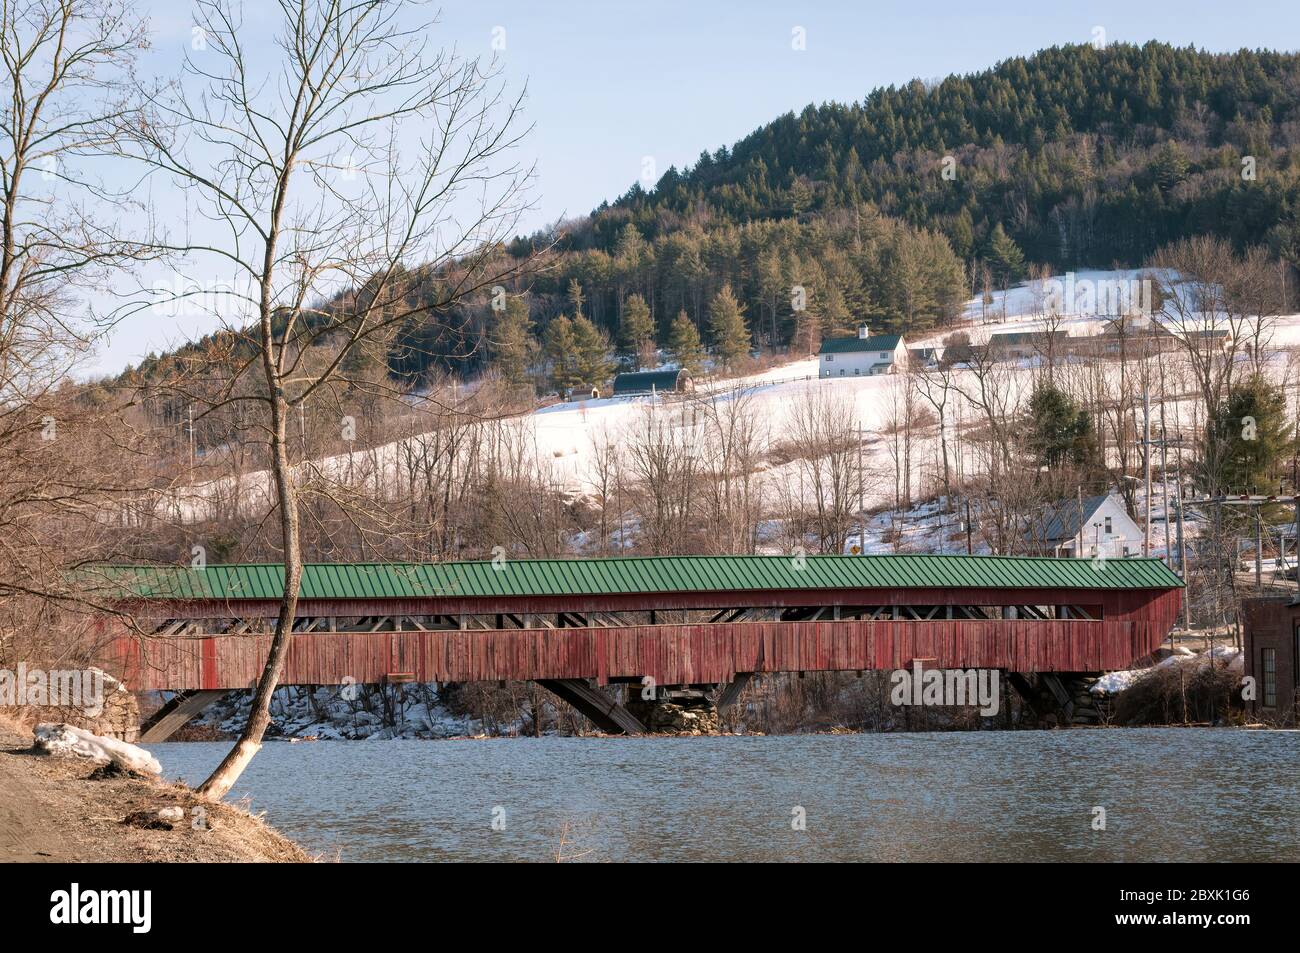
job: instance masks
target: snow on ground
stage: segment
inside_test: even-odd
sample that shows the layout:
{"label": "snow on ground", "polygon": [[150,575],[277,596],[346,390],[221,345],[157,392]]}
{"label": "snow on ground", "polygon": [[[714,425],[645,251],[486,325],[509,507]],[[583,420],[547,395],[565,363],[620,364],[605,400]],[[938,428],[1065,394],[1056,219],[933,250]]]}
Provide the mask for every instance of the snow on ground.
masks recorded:
{"label": "snow on ground", "polygon": [[[704,383],[695,399],[748,406],[760,422],[769,448],[786,440],[792,417],[814,401],[826,400],[844,420],[861,426],[867,438],[866,466],[880,475],[865,503],[873,511],[892,502],[895,465],[888,436],[891,422],[899,418],[905,382],[898,376],[817,379],[818,360],[810,357],[744,377]],[[624,398],[601,398],[555,403],[509,421],[480,425],[502,428],[503,439],[524,445],[545,481],[576,497],[593,491],[595,446],[604,440],[626,445],[628,436],[647,414],[670,413],[684,405],[680,395],[661,395]],[[1088,292],[1109,282],[1126,283],[1140,278],[1137,270],[1080,272],[1059,278],[1059,287],[1038,282],[995,293],[991,304],[974,297],[964,306],[970,325],[936,331],[907,341],[909,346],[935,346],[955,330],[963,330],[978,344],[995,332],[1040,330],[1046,325],[1041,310],[1054,293],[1063,302],[1056,326],[1075,336],[1097,333],[1104,321],[1089,310],[1088,293],[1104,298],[1105,292]],[[210,515],[215,499],[235,497],[253,513],[268,508],[272,492],[265,472],[244,475],[237,484],[230,478],[182,489],[157,507],[178,520],[189,521]],[[330,478],[399,487],[403,485],[402,458],[420,436],[317,460],[313,465]],[[977,445],[960,439],[962,431],[980,423],[981,410],[956,396],[947,414],[950,462],[955,477],[980,470]],[[935,485],[941,468],[937,426],[915,437],[912,451],[913,489]],[[956,548],[952,519],[919,512],[906,531],[917,545],[934,546],[937,551]],[[1164,403],[1165,423],[1171,433],[1195,423],[1198,404],[1185,377],[1170,389],[1183,392]],[[1025,401],[1036,377],[1035,360],[1008,366],[997,382],[1010,405]],[[789,492],[800,486],[798,461],[766,467],[764,482]],[[1279,318],[1272,336],[1274,348],[1300,341],[1300,314]],[[868,551],[878,551],[887,528],[874,521],[867,533]],[[1093,373],[1096,361],[1080,362],[1057,369],[1061,375]],[[974,392],[971,372],[957,372],[958,387]],[[1160,362],[1173,375],[1182,355],[1168,354]],[[1118,363],[1103,364],[1118,392]],[[706,430],[697,429],[685,435],[692,441],[709,440]],[[1163,519],[1158,490],[1152,520]],[[1163,548],[1163,528],[1153,527],[1153,537]],[[1153,426],[1159,425],[1159,405],[1153,405]],[[915,399],[919,410],[930,410],[924,399]]]}
{"label": "snow on ground", "polygon": [[[1105,301],[1116,293],[1126,297],[1131,282],[1137,281],[1149,272],[1130,270],[1086,270],[1053,277],[1046,282],[1027,282],[1007,290],[993,292],[991,302],[985,303],[980,295],[969,299],[964,306],[964,317],[975,326],[965,329],[974,343],[984,343],[993,333],[1032,331],[1041,330],[1044,324],[1042,313],[1049,304],[1055,303],[1058,316],[1054,323],[1057,329],[1073,336],[1089,336],[1101,330],[1106,319],[1098,316],[1098,297]],[[940,344],[949,330],[918,340],[918,347]]]}
{"label": "snow on ground", "polygon": [[161,765],[148,751],[129,743],[106,737],[63,723],[43,723],[37,725],[33,732],[36,749],[51,755],[76,756],[87,758],[102,764],[112,763],[125,769],[157,775],[161,774]]}
{"label": "snow on ground", "polygon": [[1107,673],[1098,679],[1089,690],[1092,695],[1099,697],[1118,694],[1127,688],[1151,670],[1149,669],[1140,669],[1138,670],[1126,670]]}
{"label": "snow on ground", "polygon": [[1203,669],[1213,660],[1219,665],[1239,674],[1244,674],[1244,657],[1240,649],[1229,646],[1214,646],[1204,652],[1196,653],[1181,647],[1152,667],[1141,669],[1110,672],[1099,678],[1090,688],[1091,694],[1098,697],[1118,694],[1145,676],[1159,669],[1180,668],[1195,670]]}
{"label": "snow on ground", "polygon": [[[865,544],[861,544],[861,551],[867,554],[885,554],[897,552],[964,553],[967,548],[964,517],[959,513],[946,513],[942,497],[903,511],[886,510],[868,518],[864,533],[854,532],[847,540],[846,551],[851,553],[860,543],[860,538],[865,536]],[[976,540],[972,548],[977,553],[987,552],[987,548]]]}
{"label": "snow on ground", "polygon": [[[389,690],[385,698],[393,707],[391,725],[385,726],[385,719],[379,712],[366,709],[362,703],[358,686],[320,687],[312,691],[295,687],[281,687],[273,696],[271,714],[279,735],[290,738],[316,738],[322,740],[372,740],[474,737],[485,733],[485,725],[475,719],[453,715],[442,702],[432,685],[415,684],[405,686],[399,691]],[[247,723],[251,704],[251,693],[231,693],[208,708],[199,722],[231,735],[237,735]],[[497,733],[518,734],[521,725],[496,726]]]}

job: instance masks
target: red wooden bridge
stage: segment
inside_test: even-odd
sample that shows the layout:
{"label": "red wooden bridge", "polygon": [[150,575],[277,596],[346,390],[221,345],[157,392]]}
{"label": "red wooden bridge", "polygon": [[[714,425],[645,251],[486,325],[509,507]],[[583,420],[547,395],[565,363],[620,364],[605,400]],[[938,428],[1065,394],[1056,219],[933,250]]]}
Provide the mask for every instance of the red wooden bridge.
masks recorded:
{"label": "red wooden bridge", "polygon": [[[1088,560],[1007,557],[893,555],[848,557],[828,556],[671,557],[405,564],[317,564],[306,568],[282,684],[538,680],[611,731],[639,728],[598,686],[651,680],[658,686],[739,686],[754,673],[898,669],[917,661],[938,668],[994,668],[1015,673],[1089,673],[1128,667],[1163,642],[1179,613],[1182,581],[1158,559]],[[195,570],[160,567],[102,567],[94,572],[102,593],[135,620],[137,629],[107,618],[105,662],[134,690],[182,692],[175,718],[187,717],[225,691],[251,687],[268,652],[282,585],[282,566],[234,565]]]}

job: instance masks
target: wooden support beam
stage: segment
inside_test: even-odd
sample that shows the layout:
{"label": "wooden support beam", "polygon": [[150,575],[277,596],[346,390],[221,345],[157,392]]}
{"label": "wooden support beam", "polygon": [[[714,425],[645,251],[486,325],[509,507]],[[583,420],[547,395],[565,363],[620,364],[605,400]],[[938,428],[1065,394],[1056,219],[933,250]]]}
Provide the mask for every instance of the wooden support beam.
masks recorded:
{"label": "wooden support beam", "polygon": [[1043,671],[1039,676],[1039,681],[1047,687],[1063,713],[1067,723],[1073,715],[1074,706],[1072,697],[1065,687],[1057,674]]}
{"label": "wooden support beam", "polygon": [[143,744],[163,742],[220,697],[227,693],[223,690],[197,690],[179,692],[156,712],[141,724],[140,729],[139,743]]}
{"label": "wooden support beam", "polygon": [[646,727],[625,708],[585,679],[547,679],[536,682],[576,709],[603,731],[633,735],[646,734]]}
{"label": "wooden support beam", "polygon": [[736,702],[745,688],[753,678],[752,673],[744,672],[737,672],[732,681],[727,684],[718,697],[717,706],[719,711],[723,710]]}

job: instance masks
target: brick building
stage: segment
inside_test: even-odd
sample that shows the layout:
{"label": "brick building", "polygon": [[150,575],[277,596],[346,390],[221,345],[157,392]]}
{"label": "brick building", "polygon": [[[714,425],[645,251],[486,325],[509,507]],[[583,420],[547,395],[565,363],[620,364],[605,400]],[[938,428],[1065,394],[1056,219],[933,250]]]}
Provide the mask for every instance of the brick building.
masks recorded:
{"label": "brick building", "polygon": [[1244,633],[1245,676],[1254,678],[1255,698],[1246,702],[1247,711],[1258,720],[1293,725],[1297,723],[1297,688],[1300,683],[1300,669],[1296,666],[1300,657],[1300,604],[1291,601],[1289,597],[1249,599],[1242,602],[1245,619]]}

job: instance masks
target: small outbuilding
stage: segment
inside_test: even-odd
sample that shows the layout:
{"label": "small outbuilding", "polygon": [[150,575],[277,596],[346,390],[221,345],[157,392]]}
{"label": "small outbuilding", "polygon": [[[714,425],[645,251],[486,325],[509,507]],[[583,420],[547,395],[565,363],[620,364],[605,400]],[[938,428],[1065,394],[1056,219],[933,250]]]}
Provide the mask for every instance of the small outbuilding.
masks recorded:
{"label": "small outbuilding", "polygon": [[689,392],[694,389],[694,383],[689,373],[683,369],[668,369],[622,373],[614,377],[612,395],[617,397],[657,393],[680,393]]}
{"label": "small outbuilding", "polygon": [[909,347],[906,352],[912,369],[927,370],[938,367],[943,358],[943,347]]}

